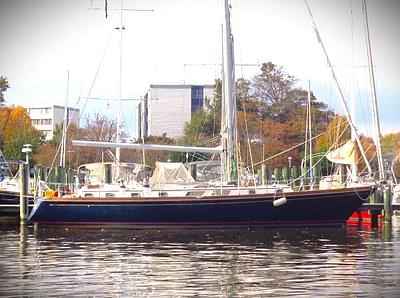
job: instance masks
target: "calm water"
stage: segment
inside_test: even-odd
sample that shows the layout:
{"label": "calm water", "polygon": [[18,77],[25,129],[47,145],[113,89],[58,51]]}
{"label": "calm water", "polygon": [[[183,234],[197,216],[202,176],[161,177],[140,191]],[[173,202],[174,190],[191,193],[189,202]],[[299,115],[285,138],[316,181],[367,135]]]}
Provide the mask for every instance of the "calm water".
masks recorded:
{"label": "calm water", "polygon": [[98,229],[94,230],[72,229],[20,228],[19,224],[12,221],[0,220],[0,296],[36,297],[40,296],[129,297],[133,296],[148,297],[283,297],[287,296],[304,297],[400,297],[400,218],[395,218],[392,226],[375,229],[364,228],[284,229],[229,230],[151,231]]}

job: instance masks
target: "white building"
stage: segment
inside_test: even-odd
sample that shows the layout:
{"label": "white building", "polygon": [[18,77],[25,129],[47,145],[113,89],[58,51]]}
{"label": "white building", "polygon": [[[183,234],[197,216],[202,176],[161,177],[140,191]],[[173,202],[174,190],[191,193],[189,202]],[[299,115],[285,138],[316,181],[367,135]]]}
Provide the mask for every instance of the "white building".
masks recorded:
{"label": "white building", "polygon": [[[52,139],[53,135],[56,125],[62,125],[64,118],[64,106],[50,105],[52,106],[28,107],[27,110],[32,121],[33,126],[44,134],[47,141]],[[78,109],[69,107],[67,111],[67,121],[71,121],[73,123],[77,126],[79,126],[79,118],[80,110]]]}
{"label": "white building", "polygon": [[191,120],[191,116],[198,108],[205,109],[206,99],[214,102],[214,85],[150,85],[149,91],[144,98],[138,109],[138,130],[137,134],[139,138],[143,135],[146,136],[161,136],[165,133],[167,137],[174,138],[183,136],[185,124]]}

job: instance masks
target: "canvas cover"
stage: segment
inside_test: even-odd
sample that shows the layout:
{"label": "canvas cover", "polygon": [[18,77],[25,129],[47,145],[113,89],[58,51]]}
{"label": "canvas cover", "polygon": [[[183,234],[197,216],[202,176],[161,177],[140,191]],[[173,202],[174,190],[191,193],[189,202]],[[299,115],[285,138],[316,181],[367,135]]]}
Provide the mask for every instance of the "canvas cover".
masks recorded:
{"label": "canvas cover", "polygon": [[178,184],[191,183],[196,182],[191,175],[182,163],[160,162],[155,162],[156,167],[150,181],[152,185],[163,184]]}
{"label": "canvas cover", "polygon": [[[81,165],[79,168],[79,170],[89,173],[89,179],[91,184],[98,184],[103,183],[107,181],[106,177],[109,170],[110,179],[112,182],[115,177],[116,169],[115,163],[111,162],[105,162],[103,163],[93,163]],[[145,177],[143,177],[144,168],[142,165],[133,163],[120,163],[120,177],[127,183],[132,183],[136,181],[140,181]]]}
{"label": "canvas cover", "polygon": [[328,160],[334,163],[340,164],[344,164],[348,165],[357,164],[358,158],[357,148],[356,143],[350,140],[349,141],[344,144],[344,145],[333,151],[329,152],[326,156]]}

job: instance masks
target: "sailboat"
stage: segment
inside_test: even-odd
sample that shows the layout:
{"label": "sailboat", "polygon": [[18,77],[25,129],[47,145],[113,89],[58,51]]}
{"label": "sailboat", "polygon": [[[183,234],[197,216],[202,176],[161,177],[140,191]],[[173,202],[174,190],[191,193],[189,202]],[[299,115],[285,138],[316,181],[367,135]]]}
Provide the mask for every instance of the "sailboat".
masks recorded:
{"label": "sailboat", "polygon": [[[21,191],[20,179],[19,175],[20,175],[19,169],[21,161],[15,160],[6,159],[0,149],[0,215],[14,215],[19,214],[20,195]],[[33,204],[33,195],[30,193],[25,196],[28,198],[28,202],[29,209]]]}
{"label": "sailboat", "polygon": [[162,191],[150,182],[145,181],[138,187],[132,189],[122,188],[117,192],[107,192],[102,195],[95,196],[88,190],[84,195],[72,195],[57,197],[41,197],[35,205],[27,221],[48,225],[113,226],[128,226],[134,228],[146,228],[249,227],[312,226],[344,226],[350,215],[360,207],[376,189],[375,185],[321,190],[292,191],[289,187],[258,185],[241,186],[239,181],[236,145],[236,102],[234,86],[235,79],[234,68],[233,41],[230,22],[230,7],[228,0],[224,0],[225,21],[224,28],[224,101],[223,106],[225,122],[222,132],[222,145],[217,147],[193,147],[139,144],[80,141],[73,141],[73,145],[119,148],[189,152],[200,152],[220,155],[224,171],[220,183],[212,185],[181,185],[173,189],[169,188]]}
{"label": "sailboat", "polygon": [[13,173],[12,168],[14,168],[14,172],[17,172],[19,164],[17,161],[12,161],[12,165],[11,162],[4,159],[0,150],[0,214],[16,213],[20,210],[17,208],[19,205],[19,198],[20,194],[19,181],[16,173]]}

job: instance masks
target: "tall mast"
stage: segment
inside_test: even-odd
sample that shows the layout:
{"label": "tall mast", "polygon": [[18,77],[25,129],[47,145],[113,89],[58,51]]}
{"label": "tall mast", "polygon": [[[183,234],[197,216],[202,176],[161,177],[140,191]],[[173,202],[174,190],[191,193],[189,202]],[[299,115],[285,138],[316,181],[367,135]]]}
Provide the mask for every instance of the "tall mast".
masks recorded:
{"label": "tall mast", "polygon": [[310,79],[308,82],[308,108],[309,114],[308,112],[308,117],[307,122],[308,120],[309,138],[309,154],[310,158],[309,162],[310,170],[310,189],[313,189],[314,179],[313,169],[312,150],[312,127],[311,118],[312,114],[311,105],[311,96]]}
{"label": "tall mast", "polygon": [[[122,87],[122,47],[123,35],[123,31],[125,28],[123,24],[123,1],[121,0],[120,7],[120,23],[119,27],[114,28],[117,30],[119,30],[120,34],[120,43],[119,76],[119,95],[117,103],[117,132],[116,141],[117,143],[121,143],[121,109]],[[118,179],[120,178],[120,149],[118,146],[116,149],[116,156],[115,160],[116,164],[116,171],[115,178]]]}
{"label": "tall mast", "polygon": [[[356,115],[355,102],[355,86],[354,69],[355,65],[354,60],[354,22],[353,11],[352,0],[351,3],[351,41],[352,39],[351,48],[351,101],[351,115],[352,119],[355,119]],[[351,166],[351,176],[353,181],[356,181],[358,174],[358,168],[357,163],[353,163]],[[351,132],[351,140],[354,144],[356,141],[356,133],[352,127]]]}
{"label": "tall mast", "polygon": [[379,169],[379,179],[384,180],[384,172],[383,159],[381,149],[381,142],[380,144],[381,135],[377,101],[376,94],[376,89],[375,82],[373,65],[370,41],[368,19],[366,1],[362,0],[362,6],[363,10],[365,19],[365,30],[367,50],[368,62],[369,75],[370,83],[371,103],[373,115],[374,134],[373,138],[375,143]]}
{"label": "tall mast", "polygon": [[66,142],[67,136],[68,114],[68,107],[69,87],[69,70],[67,70],[67,78],[66,95],[64,111],[63,124],[62,134],[61,143],[60,157],[60,161],[59,165],[62,167],[66,167]]}
{"label": "tall mast", "polygon": [[226,145],[224,141],[226,153],[226,160],[225,164],[226,168],[226,178],[228,183],[232,183],[237,181],[238,175],[237,171],[236,152],[236,106],[235,83],[234,61],[233,42],[233,38],[231,30],[230,17],[230,7],[228,0],[224,0],[225,18],[224,26],[225,28],[224,32],[225,34],[224,38],[225,42],[224,65],[224,84],[223,89],[225,108],[226,122],[225,121],[226,129]]}

